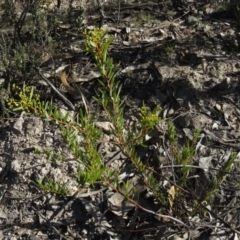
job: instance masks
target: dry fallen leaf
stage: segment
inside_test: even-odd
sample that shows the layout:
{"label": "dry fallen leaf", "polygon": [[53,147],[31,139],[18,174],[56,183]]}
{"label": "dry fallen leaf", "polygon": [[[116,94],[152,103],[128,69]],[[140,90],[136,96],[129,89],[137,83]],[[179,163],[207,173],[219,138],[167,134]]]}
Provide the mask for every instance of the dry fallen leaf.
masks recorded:
{"label": "dry fallen leaf", "polygon": [[175,186],[171,186],[168,192],[169,196],[169,198],[168,196],[170,206],[172,207],[174,202],[176,191],[175,190]]}

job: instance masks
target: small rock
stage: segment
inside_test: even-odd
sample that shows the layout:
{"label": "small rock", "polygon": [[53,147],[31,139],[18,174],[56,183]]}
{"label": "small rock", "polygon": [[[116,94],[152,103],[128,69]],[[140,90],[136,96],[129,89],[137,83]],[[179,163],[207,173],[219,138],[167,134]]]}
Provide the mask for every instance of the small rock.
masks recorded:
{"label": "small rock", "polygon": [[16,134],[20,134],[22,133],[22,129],[24,121],[23,117],[24,113],[23,111],[20,116],[14,124],[13,126],[13,130]]}
{"label": "small rock", "polygon": [[47,134],[44,138],[46,146],[49,147],[53,144],[53,140],[52,136],[48,135]]}
{"label": "small rock", "polygon": [[195,17],[194,16],[190,16],[188,17],[186,22],[188,26],[193,26],[193,27],[198,25],[199,24],[199,20]]}
{"label": "small rock", "polygon": [[28,119],[29,120],[24,122],[26,122],[26,134],[28,134],[30,136],[35,136],[39,134],[43,131],[43,124],[42,120],[36,117],[32,117],[34,118]]}
{"label": "small rock", "polygon": [[18,160],[13,160],[15,161],[12,161],[11,165],[11,169],[16,172],[18,172],[22,169],[21,168],[20,164]]}
{"label": "small rock", "polygon": [[217,103],[215,106],[216,110],[221,111],[222,109],[220,105],[220,104]]}
{"label": "small rock", "polygon": [[208,117],[202,114],[195,116],[192,118],[191,124],[190,126],[195,129],[203,129],[206,125],[211,124],[212,124],[213,120],[212,122],[212,119],[208,118]]}
{"label": "small rock", "polygon": [[74,111],[67,111],[66,109],[62,108],[60,108],[59,111],[60,112],[62,116],[66,116],[66,114],[70,114],[69,115],[67,119],[67,122],[72,122],[73,120],[74,115]]}
{"label": "small rock", "polygon": [[171,108],[168,113],[168,116],[170,116],[174,115],[175,112],[174,109]]}
{"label": "small rock", "polygon": [[112,124],[113,123],[107,122],[95,122],[95,125],[101,129],[106,133],[111,133],[113,128],[114,128]]}

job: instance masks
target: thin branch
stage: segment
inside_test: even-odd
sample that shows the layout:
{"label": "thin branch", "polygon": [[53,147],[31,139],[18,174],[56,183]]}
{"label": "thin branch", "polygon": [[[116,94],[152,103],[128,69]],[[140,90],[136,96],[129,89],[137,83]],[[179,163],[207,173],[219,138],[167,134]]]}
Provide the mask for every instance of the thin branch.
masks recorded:
{"label": "thin branch", "polygon": [[126,199],[142,210],[155,216],[162,218],[166,218],[174,221],[175,222],[176,222],[184,226],[188,229],[189,229],[189,226],[188,226],[180,220],[177,219],[168,215],[164,215],[159,213],[157,213],[151,210],[147,209],[143,207],[135,201],[122,193],[122,192],[117,189],[112,185],[110,184],[112,183],[106,182],[106,186],[107,185],[111,188],[125,197],[126,197]]}
{"label": "thin branch", "polygon": [[36,67],[35,69],[36,69],[38,73],[42,78],[54,91],[64,102],[70,109],[74,111],[75,109],[75,108],[71,102],[62,94],[58,91],[54,85],[44,76],[40,69]]}

